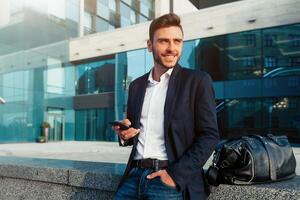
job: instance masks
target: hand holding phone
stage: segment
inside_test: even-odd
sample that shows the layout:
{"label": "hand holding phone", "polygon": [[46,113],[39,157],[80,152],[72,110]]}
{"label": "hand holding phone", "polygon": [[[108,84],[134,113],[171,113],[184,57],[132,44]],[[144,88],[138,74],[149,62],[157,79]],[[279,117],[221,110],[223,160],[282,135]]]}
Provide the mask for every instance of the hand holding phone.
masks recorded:
{"label": "hand holding phone", "polygon": [[117,121],[112,121],[114,122],[108,122],[113,126],[119,126],[121,131],[126,130],[127,130],[131,127],[129,126],[128,126],[121,122]]}
{"label": "hand holding phone", "polygon": [[[110,122],[108,123],[112,125],[113,130],[117,132],[119,137],[123,140],[123,142],[128,140],[134,137],[138,134],[139,134],[140,130],[141,129],[136,129],[132,127],[131,122],[127,119],[122,120],[124,121],[116,121]],[[120,127],[118,129],[114,128],[116,127]]]}

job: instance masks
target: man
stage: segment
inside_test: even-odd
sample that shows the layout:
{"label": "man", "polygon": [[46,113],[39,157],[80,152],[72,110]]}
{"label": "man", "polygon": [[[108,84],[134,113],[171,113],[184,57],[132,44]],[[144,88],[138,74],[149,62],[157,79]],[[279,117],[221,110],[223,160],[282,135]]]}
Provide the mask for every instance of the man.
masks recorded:
{"label": "man", "polygon": [[133,145],[132,151],[123,177],[116,193],[115,199],[119,200],[134,199],[193,199],[198,200],[207,198],[207,193],[205,189],[203,175],[203,166],[211,154],[219,138],[218,133],[212,82],[208,74],[180,67],[178,62],[182,52],[183,40],[183,32],[180,22],[180,18],[174,14],[167,14],[152,21],[149,31],[150,38],[147,43],[148,50],[153,53],[154,65],[151,71],[130,83],[127,107],[127,119],[123,120],[123,124],[131,127],[122,131],[119,126],[112,127],[118,134],[122,146]]}

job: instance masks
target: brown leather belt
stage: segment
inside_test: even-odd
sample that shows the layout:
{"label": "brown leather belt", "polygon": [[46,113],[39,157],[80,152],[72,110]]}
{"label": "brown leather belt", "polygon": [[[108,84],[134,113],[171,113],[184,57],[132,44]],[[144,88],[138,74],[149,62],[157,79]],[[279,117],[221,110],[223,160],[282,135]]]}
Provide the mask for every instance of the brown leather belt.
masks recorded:
{"label": "brown leather belt", "polygon": [[148,159],[134,160],[132,161],[131,166],[131,167],[146,168],[151,168],[155,170],[155,171],[159,171],[158,170],[166,168],[168,165],[168,160],[149,159],[148,157]]}

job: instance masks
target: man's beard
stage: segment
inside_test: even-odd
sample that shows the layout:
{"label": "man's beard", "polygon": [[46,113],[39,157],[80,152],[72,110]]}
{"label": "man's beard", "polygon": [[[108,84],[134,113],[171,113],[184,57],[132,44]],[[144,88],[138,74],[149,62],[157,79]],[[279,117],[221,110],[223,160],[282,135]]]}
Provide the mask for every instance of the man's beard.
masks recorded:
{"label": "man's beard", "polygon": [[158,55],[154,49],[153,49],[152,53],[154,61],[163,68],[165,69],[169,69],[174,67],[178,64],[180,57],[178,58],[174,66],[170,67],[168,67],[165,65],[163,63],[161,59]]}

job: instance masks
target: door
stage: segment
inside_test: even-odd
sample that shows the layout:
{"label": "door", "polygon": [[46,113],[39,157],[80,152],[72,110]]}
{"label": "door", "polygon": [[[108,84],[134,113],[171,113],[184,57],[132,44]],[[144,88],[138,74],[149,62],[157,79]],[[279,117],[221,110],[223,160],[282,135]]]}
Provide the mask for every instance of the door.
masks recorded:
{"label": "door", "polygon": [[56,109],[50,108],[52,109],[48,109],[47,120],[48,121],[50,125],[49,140],[50,141],[63,141],[64,139],[65,120],[65,115],[64,117],[63,109]]}

